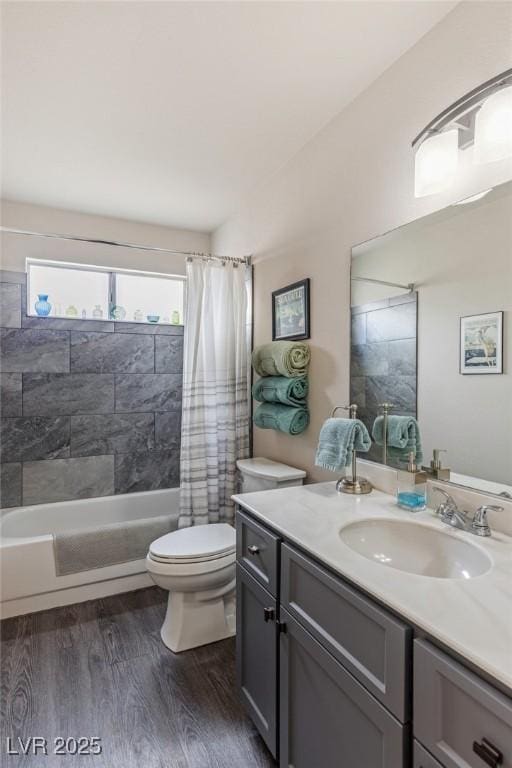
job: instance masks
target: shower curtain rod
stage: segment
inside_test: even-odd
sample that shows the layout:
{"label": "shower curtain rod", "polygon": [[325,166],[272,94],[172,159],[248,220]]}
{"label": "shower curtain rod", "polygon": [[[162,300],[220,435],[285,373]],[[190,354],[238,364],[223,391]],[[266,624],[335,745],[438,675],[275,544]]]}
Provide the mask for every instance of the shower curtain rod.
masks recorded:
{"label": "shower curtain rod", "polygon": [[354,281],[358,281],[365,282],[382,285],[406,289],[410,292],[414,291],[415,287],[415,283],[402,284],[376,279],[356,276],[352,276],[351,279]]}
{"label": "shower curtain rod", "polygon": [[100,239],[95,239],[79,236],[65,235],[53,233],[45,233],[0,226],[0,231],[13,234],[42,237],[44,238],[83,242],[94,244],[120,247],[155,252],[159,252],[177,255],[182,255],[191,258],[197,258],[210,259],[237,263],[250,264],[252,259],[250,255],[239,257],[222,256],[210,253],[176,250],[161,247],[141,245],[133,243],[119,241]]}

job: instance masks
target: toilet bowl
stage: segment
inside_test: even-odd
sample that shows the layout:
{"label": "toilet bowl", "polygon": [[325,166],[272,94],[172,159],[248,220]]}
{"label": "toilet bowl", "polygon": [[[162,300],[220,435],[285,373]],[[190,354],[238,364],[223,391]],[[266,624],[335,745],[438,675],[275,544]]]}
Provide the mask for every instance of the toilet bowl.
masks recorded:
{"label": "toilet bowl", "polygon": [[169,592],[166,616],[161,631],[162,642],[173,652],[178,652],[224,639],[235,634],[235,529],[227,524],[221,523],[191,527],[172,532],[157,539],[151,544],[146,559],[146,567],[154,583]]}

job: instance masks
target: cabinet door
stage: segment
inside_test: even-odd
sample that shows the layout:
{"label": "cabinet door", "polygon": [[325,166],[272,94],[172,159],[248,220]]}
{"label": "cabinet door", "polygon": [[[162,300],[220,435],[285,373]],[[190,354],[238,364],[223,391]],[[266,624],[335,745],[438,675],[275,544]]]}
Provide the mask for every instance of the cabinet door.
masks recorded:
{"label": "cabinet door", "polygon": [[499,768],[512,768],[512,700],[482,680],[472,672],[425,640],[415,640],[414,646],[414,736],[421,741],[433,756],[448,768]]}
{"label": "cabinet door", "polygon": [[276,720],[277,698],[277,646],[276,601],[243,567],[237,564],[237,623],[236,646],[237,681],[244,703],[253,721],[273,756],[277,755],[277,724]]}
{"label": "cabinet door", "polygon": [[403,768],[408,764],[407,744],[408,728],[395,719],[384,707],[295,620],[281,607],[282,632],[280,638],[280,767],[285,768]]}
{"label": "cabinet door", "polygon": [[287,544],[281,546],[281,603],[291,615],[331,653],[374,696],[402,722],[410,721],[410,670],[412,630],[346,583]]}

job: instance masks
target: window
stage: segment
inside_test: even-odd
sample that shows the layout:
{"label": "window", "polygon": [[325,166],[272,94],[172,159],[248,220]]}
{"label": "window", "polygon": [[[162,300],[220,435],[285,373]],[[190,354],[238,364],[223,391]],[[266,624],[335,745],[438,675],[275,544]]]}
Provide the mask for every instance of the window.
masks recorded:
{"label": "window", "polygon": [[182,324],[184,311],[184,292],[185,278],[137,271],[118,271],[109,268],[27,259],[28,287],[27,314],[55,317],[66,317],[88,319],[114,319],[121,322],[150,322],[164,324]]}

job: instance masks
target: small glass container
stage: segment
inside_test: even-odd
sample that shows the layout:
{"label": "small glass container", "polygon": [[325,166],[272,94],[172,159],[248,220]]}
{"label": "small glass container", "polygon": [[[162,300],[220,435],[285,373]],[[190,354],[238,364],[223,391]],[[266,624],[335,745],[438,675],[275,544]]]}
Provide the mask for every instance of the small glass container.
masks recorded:
{"label": "small glass container", "polygon": [[418,469],[415,460],[415,454],[410,452],[407,470],[398,470],[398,481],[396,499],[398,506],[411,512],[416,512],[426,509],[427,486],[427,473]]}

